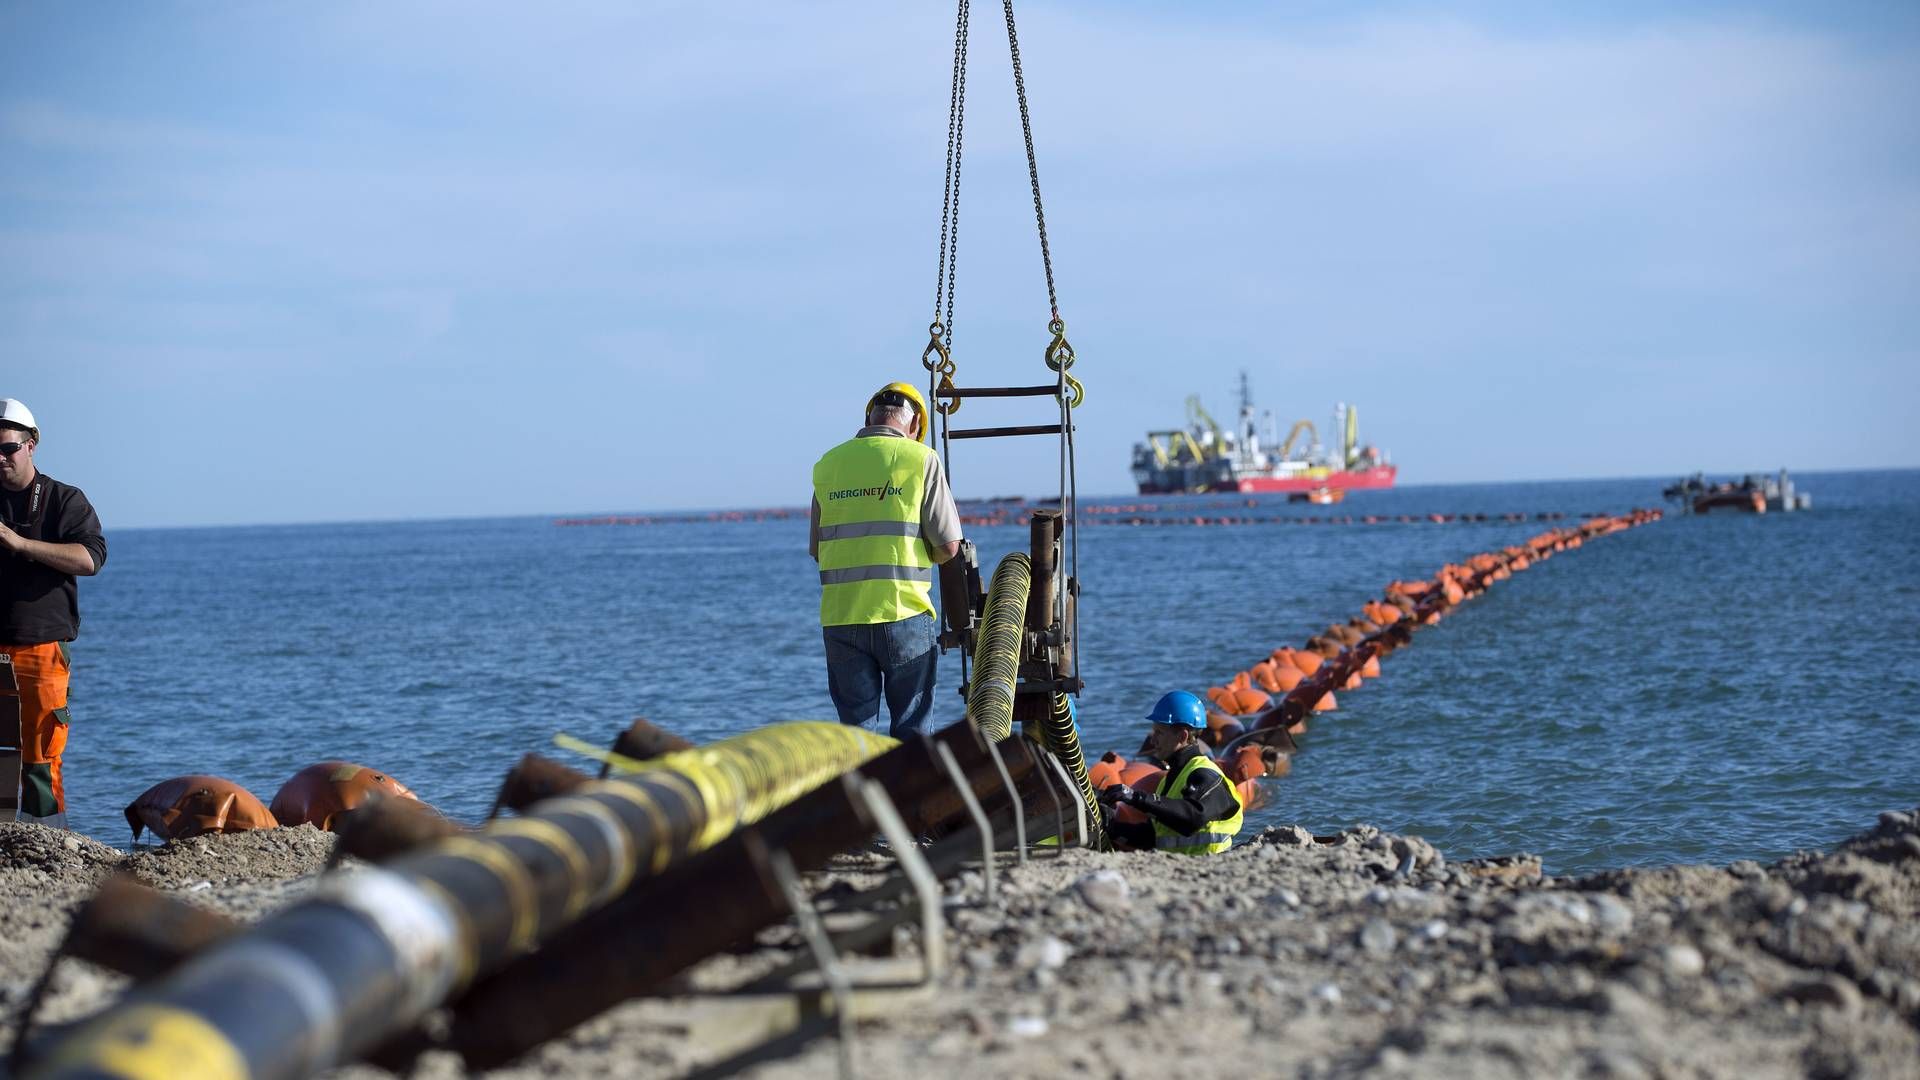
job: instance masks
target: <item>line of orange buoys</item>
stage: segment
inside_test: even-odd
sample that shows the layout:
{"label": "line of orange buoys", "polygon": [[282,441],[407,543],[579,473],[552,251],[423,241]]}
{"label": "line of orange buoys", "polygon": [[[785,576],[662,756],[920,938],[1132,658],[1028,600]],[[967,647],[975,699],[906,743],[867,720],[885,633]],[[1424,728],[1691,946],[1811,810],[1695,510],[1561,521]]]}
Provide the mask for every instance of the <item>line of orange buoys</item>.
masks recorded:
{"label": "line of orange buoys", "polygon": [[[1299,648],[1281,646],[1222,685],[1208,688],[1209,726],[1202,738],[1240,792],[1244,807],[1251,810],[1264,800],[1259,778],[1287,774],[1296,736],[1306,733],[1309,713],[1336,710],[1335,690],[1353,690],[1381,674],[1381,659],[1412,640],[1413,631],[1438,623],[1452,608],[1485,592],[1489,587],[1560,553],[1581,547],[1585,542],[1661,519],[1660,509],[1640,509],[1624,515],[1594,515],[1580,525],[1550,529],[1521,543],[1445,565],[1431,580],[1388,582],[1382,598],[1364,603],[1359,615],[1312,636]],[[1111,750],[1088,769],[1095,790],[1122,783],[1144,792],[1153,792],[1165,770],[1158,761],[1131,761]],[[1140,820],[1138,812],[1123,804],[1116,811],[1119,820]]]}
{"label": "line of orange buoys", "polygon": [[[1079,508],[1083,524],[1125,526],[1216,526],[1308,524],[1341,525],[1372,525],[1438,523],[1509,523],[1562,520],[1570,516],[1560,511],[1489,513],[1480,512],[1373,515],[1202,514],[1195,510],[1246,509],[1275,505],[1251,499],[1178,504],[1144,503],[1084,504]],[[809,515],[808,508],[764,508],[680,514],[606,515],[554,519],[553,525],[564,527],[601,526],[644,526],[805,520]],[[963,504],[960,517],[963,525],[1025,527],[1030,523],[1032,510],[1022,502],[1001,504]],[[1589,518],[1603,515],[1572,515]]]}
{"label": "line of orange buoys", "polygon": [[808,508],[764,508],[758,509],[723,511],[670,515],[608,515],[555,519],[553,525],[566,527],[621,525],[633,526],[720,523],[739,523],[797,519],[806,520],[810,513]]}
{"label": "line of orange buoys", "polygon": [[[1511,523],[1561,520],[1569,516],[1562,512],[1488,514],[1484,513],[1443,513],[1384,515],[1315,515],[1295,516],[1271,514],[1227,515],[1212,516],[1189,513],[1190,507],[1171,507],[1163,514],[1158,506],[1128,504],[1118,507],[1081,507],[1082,514],[1089,515],[1081,524],[1116,526],[1235,526],[1258,525],[1371,525],[1441,523]],[[1026,526],[1030,516],[1024,511],[1015,513],[962,514],[963,524]]]}

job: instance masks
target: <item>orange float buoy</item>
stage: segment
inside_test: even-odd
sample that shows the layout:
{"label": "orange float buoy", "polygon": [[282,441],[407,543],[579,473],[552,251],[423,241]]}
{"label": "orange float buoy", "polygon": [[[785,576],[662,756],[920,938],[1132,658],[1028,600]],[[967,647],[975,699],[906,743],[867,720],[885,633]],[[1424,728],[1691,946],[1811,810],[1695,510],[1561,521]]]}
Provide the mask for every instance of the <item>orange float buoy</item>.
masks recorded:
{"label": "orange float buoy", "polygon": [[235,782],[210,775],[188,775],[164,781],[146,790],[123,811],[137,842],[144,827],[166,842],[212,833],[236,832],[276,827],[276,819],[255,796]]}
{"label": "orange float buoy", "polygon": [[363,804],[372,798],[401,798],[419,800],[407,787],[385,774],[358,764],[338,760],[315,763],[299,771],[283,785],[273,799],[270,810],[279,823],[290,827],[310,823],[322,829],[331,831],[336,817]]}
{"label": "orange float buoy", "polygon": [[1295,666],[1305,675],[1310,676],[1315,674],[1323,664],[1323,658],[1316,653],[1304,650],[1294,650],[1290,657]]}
{"label": "orange float buoy", "polygon": [[1199,734],[1200,741],[1209,748],[1217,750],[1227,745],[1244,733],[1246,729],[1238,720],[1216,713],[1209,715],[1209,726]]}
{"label": "orange float buoy", "polygon": [[1272,685],[1266,687],[1270,692],[1283,693],[1293,690],[1306,677],[1300,669],[1289,661],[1283,664],[1274,664],[1272,671]]}
{"label": "orange float buoy", "polygon": [[1271,697],[1265,692],[1248,687],[1231,691],[1218,702],[1222,710],[1232,716],[1246,716],[1268,708],[1271,704]]}
{"label": "orange float buoy", "polygon": [[1089,781],[1096,793],[1112,785],[1123,783],[1122,774],[1127,764],[1126,759],[1114,751],[1108,751],[1088,769]]}
{"label": "orange float buoy", "polygon": [[1266,790],[1259,784],[1256,778],[1235,783],[1236,789],[1243,812],[1260,808],[1266,801]]}
{"label": "orange float buoy", "polygon": [[1266,764],[1263,758],[1263,746],[1244,744],[1219,762],[1221,769],[1231,781],[1237,784],[1258,778],[1267,774]]}
{"label": "orange float buoy", "polygon": [[1359,673],[1366,678],[1378,678],[1381,674],[1381,668],[1377,656],[1369,658],[1362,666]]}
{"label": "orange float buoy", "polygon": [[[1146,794],[1153,794],[1165,771],[1162,767],[1145,762],[1136,762],[1127,766],[1123,773],[1126,782],[1134,791]],[[1128,823],[1139,823],[1147,820],[1146,816],[1136,808],[1125,804],[1121,804],[1115,807],[1115,820]]]}
{"label": "orange float buoy", "polygon": [[1313,705],[1312,710],[1316,712],[1325,711],[1333,711],[1337,709],[1337,703],[1333,693],[1329,690]]}

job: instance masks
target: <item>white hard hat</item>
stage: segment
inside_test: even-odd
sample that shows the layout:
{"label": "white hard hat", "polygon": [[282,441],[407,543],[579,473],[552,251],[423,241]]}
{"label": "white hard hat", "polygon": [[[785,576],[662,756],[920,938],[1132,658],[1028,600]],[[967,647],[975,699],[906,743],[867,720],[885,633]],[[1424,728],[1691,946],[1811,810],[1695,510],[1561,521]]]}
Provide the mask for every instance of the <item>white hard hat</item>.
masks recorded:
{"label": "white hard hat", "polygon": [[0,400],[0,422],[38,431],[38,426],[31,412],[25,404],[17,399],[6,398]]}

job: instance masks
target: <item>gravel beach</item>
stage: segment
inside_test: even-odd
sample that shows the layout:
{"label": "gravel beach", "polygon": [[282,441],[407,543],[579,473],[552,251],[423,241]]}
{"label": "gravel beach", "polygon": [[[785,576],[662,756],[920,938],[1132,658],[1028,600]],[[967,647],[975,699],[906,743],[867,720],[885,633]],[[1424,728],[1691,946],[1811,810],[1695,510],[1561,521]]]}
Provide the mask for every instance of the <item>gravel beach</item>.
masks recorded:
{"label": "gravel beach", "polygon": [[[1161,1077],[1200,1061],[1247,1076],[1920,1077],[1920,811],[1883,813],[1877,826],[1827,852],[1799,852],[1776,863],[1618,870],[1577,878],[1542,877],[1530,858],[1453,863],[1423,841],[1359,827],[1317,838],[1296,827],[1273,827],[1210,859],[1071,851],[1003,867],[997,903],[981,905],[981,875],[971,871],[948,883],[949,972],[929,993],[901,998],[858,1024],[853,1056],[860,1076]],[[310,889],[333,838],[309,827],[206,837],[127,854],[75,835],[28,825],[0,825],[0,987],[12,1015],[55,949],[71,911],[115,868],[196,904],[248,920]],[[640,1000],[618,1008],[491,1076],[678,1076],[715,1055],[662,1016],[712,998]],[[72,961],[62,963],[41,1014],[52,1021],[84,1016],[124,990],[125,980]],[[679,990],[723,986],[784,956],[791,935],[781,931],[687,973]],[[836,1044],[826,1039],[746,1075],[772,1078],[834,1075]],[[817,885],[871,881],[879,864],[872,855],[840,858]],[[415,1076],[462,1076],[455,1057],[426,1055]],[[386,1075],[360,1066],[337,1075]]]}

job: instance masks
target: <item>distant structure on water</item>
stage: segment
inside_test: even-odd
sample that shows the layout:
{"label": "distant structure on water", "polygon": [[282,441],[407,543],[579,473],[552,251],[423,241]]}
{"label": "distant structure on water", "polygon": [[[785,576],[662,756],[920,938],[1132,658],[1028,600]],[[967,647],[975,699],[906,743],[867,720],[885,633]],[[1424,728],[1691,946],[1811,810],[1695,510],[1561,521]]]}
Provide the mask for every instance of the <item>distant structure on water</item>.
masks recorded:
{"label": "distant structure on water", "polygon": [[1785,512],[1811,509],[1811,493],[1797,491],[1787,471],[1783,468],[1772,478],[1759,474],[1747,474],[1738,482],[1728,481],[1709,483],[1701,472],[1670,485],[1663,490],[1664,497],[1679,504],[1683,513],[1705,514],[1717,509],[1757,513],[1772,511]]}
{"label": "distant structure on water", "polygon": [[[1311,421],[1297,420],[1283,440],[1277,440],[1272,411],[1256,414],[1245,371],[1240,378],[1240,409],[1238,421],[1231,429],[1222,428],[1207,412],[1196,395],[1187,398],[1187,424],[1185,428],[1152,431],[1134,449],[1132,469],[1140,494],[1227,492],[1253,493],[1272,492],[1302,493],[1323,504],[1334,502],[1348,489],[1383,489],[1392,487],[1398,471],[1381,449],[1358,442],[1357,410],[1343,403],[1334,410],[1334,429],[1342,434],[1338,450],[1324,448]],[[1298,443],[1303,432],[1308,438],[1304,446]]]}

